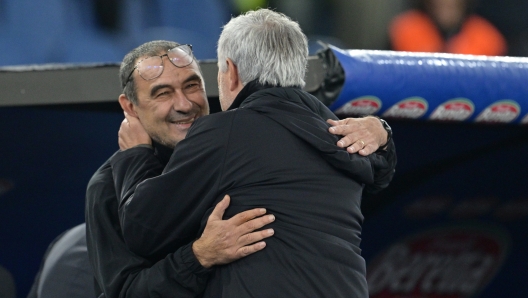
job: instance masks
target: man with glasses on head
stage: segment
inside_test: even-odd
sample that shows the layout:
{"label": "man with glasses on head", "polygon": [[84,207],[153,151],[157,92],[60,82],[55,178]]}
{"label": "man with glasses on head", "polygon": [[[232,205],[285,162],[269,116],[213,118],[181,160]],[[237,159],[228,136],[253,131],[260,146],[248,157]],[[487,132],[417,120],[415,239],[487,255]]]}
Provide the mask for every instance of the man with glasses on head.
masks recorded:
{"label": "man with glasses on head", "polygon": [[[86,200],[86,214],[88,250],[96,281],[96,290],[100,297],[193,297],[202,292],[215,265],[228,263],[263,249],[265,245],[263,239],[272,235],[272,228],[254,232],[274,220],[272,215],[263,216],[266,211],[261,207],[241,212],[227,220],[222,220],[222,216],[229,204],[230,199],[227,195],[216,206],[207,220],[205,229],[201,236],[193,232],[184,234],[174,243],[165,243],[171,246],[171,252],[158,251],[154,248],[160,243],[145,243],[145,251],[132,252],[130,248],[134,243],[125,241],[117,209],[127,202],[119,202],[114,183],[114,173],[110,164],[115,155],[100,167],[89,182]],[[191,124],[198,118],[208,114],[208,105],[202,76],[198,64],[194,60],[190,46],[166,41],[153,41],[140,46],[125,56],[120,71],[123,92],[118,99],[130,122],[126,118],[122,123],[119,135],[119,144],[122,151],[117,153],[124,158],[132,158],[133,162],[148,168],[146,172],[137,172],[141,180],[159,175],[168,161],[175,145],[184,138]],[[348,119],[348,125],[336,125],[336,133],[347,135],[343,140],[343,146],[353,145],[348,150],[357,151],[352,141],[361,137],[365,141],[364,155],[378,148],[378,139],[387,134],[375,118]],[[144,213],[155,212],[146,207]],[[198,230],[199,223],[192,230]],[[131,185],[138,180],[130,180]],[[189,214],[195,211],[186,209]],[[187,178],[181,176],[181,182]]]}
{"label": "man with glasses on head", "polygon": [[[119,204],[109,161],[106,161],[95,173],[88,184],[86,196],[86,231],[89,259],[95,275],[97,297],[167,297],[194,296],[202,292],[211,270],[201,265],[204,261],[194,255],[206,255],[211,257],[207,261],[212,265],[229,262],[262,249],[264,247],[240,239],[241,235],[256,240],[260,240],[269,236],[266,231],[252,232],[273,220],[268,216],[261,216],[266,212],[262,207],[243,212],[227,220],[222,220],[222,216],[229,203],[229,199],[223,200],[210,217],[203,237],[196,241],[200,245],[193,247],[194,237],[186,239],[186,245],[180,246],[169,254],[152,256],[145,258],[131,252],[123,238],[118,215]],[[140,46],[125,56],[120,69],[120,76],[124,90],[118,99],[124,111],[132,117],[137,117],[148,134],[142,141],[144,145],[134,150],[147,151],[155,157],[149,163],[150,169],[142,178],[159,175],[169,159],[175,145],[185,137],[188,129],[194,120],[209,113],[209,109],[202,76],[198,64],[194,61],[190,46],[166,41],[153,41]],[[125,144],[133,140],[134,134],[131,139],[120,139],[120,144]],[[132,73],[137,73],[142,78],[134,78]],[[230,233],[229,237],[224,237],[226,233]],[[173,66],[164,60],[169,60]]]}
{"label": "man with glasses on head", "polygon": [[[373,118],[382,133],[376,134],[375,147],[382,146],[382,150],[367,156],[348,153],[336,144],[339,139],[330,133],[326,118],[337,118],[315,98],[302,90],[308,54],[306,38],[297,24],[285,16],[269,10],[258,10],[232,19],[224,28],[218,44],[219,67],[218,78],[221,108],[229,111],[194,120],[185,139],[178,143],[169,162],[160,176],[153,177],[148,174],[155,159],[152,153],[137,147],[117,153],[110,160],[120,204],[119,213],[124,238],[131,251],[147,258],[165,255],[199,235],[214,207],[228,193],[231,197],[231,204],[225,214],[227,219],[237,213],[256,207],[263,207],[277,218],[266,229],[273,228],[274,236],[266,239],[266,249],[222,266],[217,266],[203,295],[208,297],[367,297],[365,265],[359,249],[362,217],[360,205],[363,188],[378,190],[387,186],[392,178],[396,161],[394,145],[387,130],[383,129],[383,121]],[[139,137],[142,122],[128,113],[119,133],[120,147],[124,149],[145,141],[123,142],[132,136]],[[195,251],[196,257],[205,260],[204,267],[212,266],[208,257]],[[352,146],[365,147],[365,140],[352,138]],[[200,237],[192,247],[197,248],[201,246]],[[261,244],[261,239],[252,239],[252,243]],[[139,65],[137,75],[144,78]]]}

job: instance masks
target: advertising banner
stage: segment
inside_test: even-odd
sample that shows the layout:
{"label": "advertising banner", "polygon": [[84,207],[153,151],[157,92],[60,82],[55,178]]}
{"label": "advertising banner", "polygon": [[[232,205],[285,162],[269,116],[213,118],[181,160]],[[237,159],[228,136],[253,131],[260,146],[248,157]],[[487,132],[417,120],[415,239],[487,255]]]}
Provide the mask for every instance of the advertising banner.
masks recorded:
{"label": "advertising banner", "polygon": [[344,50],[330,46],[345,71],[345,82],[340,94],[330,106],[335,113],[341,115],[355,115],[376,114],[386,118],[418,119],[440,121],[459,121],[485,123],[505,123],[528,124],[528,85],[525,80],[528,76],[528,58],[512,57],[495,57],[434,53],[420,53],[368,50]]}
{"label": "advertising banner", "polygon": [[364,198],[362,204],[365,218],[362,234],[362,252],[367,264],[367,276],[370,298],[448,298],[471,297],[487,298],[504,297],[528,297],[526,278],[528,272],[528,184],[524,181],[528,174],[526,153],[528,149],[528,127],[513,125],[482,126],[465,123],[448,123],[391,120],[391,124],[398,153],[398,163],[395,176],[388,188],[374,197]]}

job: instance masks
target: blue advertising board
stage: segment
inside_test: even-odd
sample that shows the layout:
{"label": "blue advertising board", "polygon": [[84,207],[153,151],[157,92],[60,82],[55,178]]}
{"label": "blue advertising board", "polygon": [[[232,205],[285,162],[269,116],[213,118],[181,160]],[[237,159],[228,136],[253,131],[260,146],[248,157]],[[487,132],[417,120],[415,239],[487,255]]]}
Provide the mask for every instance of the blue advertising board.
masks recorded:
{"label": "blue advertising board", "polygon": [[528,85],[525,80],[528,76],[528,58],[516,57],[494,57],[436,53],[418,53],[371,50],[344,50],[330,46],[345,72],[345,83],[339,95],[329,107],[336,113],[342,115],[377,114],[387,118],[419,119],[426,120],[478,122],[485,123],[528,123]]}

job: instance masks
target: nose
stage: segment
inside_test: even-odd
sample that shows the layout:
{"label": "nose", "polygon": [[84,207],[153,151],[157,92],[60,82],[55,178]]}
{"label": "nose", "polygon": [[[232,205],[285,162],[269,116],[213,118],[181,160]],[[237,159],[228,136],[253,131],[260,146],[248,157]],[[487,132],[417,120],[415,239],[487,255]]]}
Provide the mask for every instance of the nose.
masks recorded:
{"label": "nose", "polygon": [[189,113],[190,112],[194,109],[194,103],[187,98],[182,92],[176,92],[176,94],[173,99],[173,109],[178,112],[185,114]]}

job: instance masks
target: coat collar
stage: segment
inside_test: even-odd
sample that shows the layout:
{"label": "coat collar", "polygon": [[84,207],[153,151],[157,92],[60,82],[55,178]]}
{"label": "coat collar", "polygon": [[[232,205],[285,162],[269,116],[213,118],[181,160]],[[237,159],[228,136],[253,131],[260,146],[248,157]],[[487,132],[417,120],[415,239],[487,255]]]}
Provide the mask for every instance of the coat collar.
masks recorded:
{"label": "coat collar", "polygon": [[246,98],[258,91],[270,88],[279,87],[281,86],[273,86],[269,84],[262,84],[258,82],[258,78],[246,84],[236,97],[231,106],[227,109],[230,110],[238,108],[239,108]]}
{"label": "coat collar", "polygon": [[153,141],[152,145],[156,156],[160,161],[163,165],[166,165],[170,159],[174,149],[160,144],[154,141]]}

